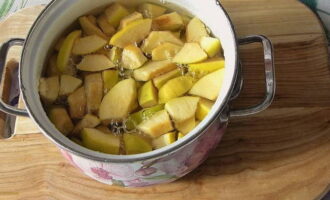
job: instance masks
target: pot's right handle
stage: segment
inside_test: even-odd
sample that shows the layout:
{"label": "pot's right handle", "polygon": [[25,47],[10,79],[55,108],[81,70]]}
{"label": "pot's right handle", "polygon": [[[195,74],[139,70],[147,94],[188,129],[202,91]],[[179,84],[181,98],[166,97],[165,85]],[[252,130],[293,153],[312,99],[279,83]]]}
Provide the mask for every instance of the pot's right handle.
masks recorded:
{"label": "pot's right handle", "polygon": [[[242,45],[258,42],[262,43],[264,51],[265,70],[265,74],[266,82],[265,89],[266,91],[264,99],[260,104],[243,109],[233,110],[230,111],[230,117],[238,117],[252,115],[260,112],[263,111],[269,107],[273,101],[275,94],[276,84],[275,77],[274,54],[274,52],[273,47],[271,42],[267,37],[260,35],[251,35],[253,36],[248,36],[244,38],[239,39],[239,44]],[[236,84],[242,85],[242,83],[243,77],[238,77],[239,82]],[[242,76],[242,74],[237,75]],[[240,91],[240,88],[237,90]]]}
{"label": "pot's right handle", "polygon": [[[25,40],[23,39],[17,38],[13,38],[6,42],[2,44],[2,45],[0,48],[0,83],[1,81],[5,66],[8,52],[11,47],[14,46],[21,46],[23,45]],[[0,110],[8,114],[20,116],[29,116],[27,111],[26,110],[17,108],[5,103],[0,96]]]}

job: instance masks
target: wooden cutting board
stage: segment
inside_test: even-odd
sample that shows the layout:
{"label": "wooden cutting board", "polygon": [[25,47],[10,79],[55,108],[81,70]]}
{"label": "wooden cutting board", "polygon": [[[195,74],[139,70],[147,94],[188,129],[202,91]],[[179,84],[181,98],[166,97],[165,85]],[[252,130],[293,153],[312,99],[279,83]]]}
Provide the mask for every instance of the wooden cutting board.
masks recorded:
{"label": "wooden cutting board", "polygon": [[[239,36],[254,34],[262,34],[267,36],[273,41],[275,48],[277,87],[277,94],[273,105],[266,111],[254,116],[232,119],[227,132],[222,142],[205,163],[192,173],[174,183],[144,188],[131,189],[104,185],[85,176],[63,159],[56,148],[41,134],[18,135],[22,133],[39,132],[29,119],[19,118],[16,128],[16,136],[7,140],[0,140],[0,199],[20,199],[24,200],[49,199],[126,199],[179,200],[184,199],[197,200],[233,199],[256,200],[260,199],[279,200],[289,199],[308,200],[321,198],[329,189],[330,179],[330,77],[325,36],[318,18],[302,4],[295,0],[221,0],[232,18]],[[235,107],[244,107],[260,101],[263,95],[263,64],[261,45],[249,45],[241,49],[245,80],[244,92],[235,103]],[[42,7],[33,7],[16,13],[0,23],[0,43],[12,37],[24,37]],[[11,55],[17,59],[19,51],[15,49]]]}

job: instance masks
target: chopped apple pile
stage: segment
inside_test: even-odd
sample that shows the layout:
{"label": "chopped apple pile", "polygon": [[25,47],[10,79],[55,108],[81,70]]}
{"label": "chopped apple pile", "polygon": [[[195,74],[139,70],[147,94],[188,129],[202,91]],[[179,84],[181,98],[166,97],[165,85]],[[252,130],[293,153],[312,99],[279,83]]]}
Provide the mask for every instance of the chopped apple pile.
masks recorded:
{"label": "chopped apple pile", "polygon": [[165,7],[151,3],[143,3],[134,8],[117,3],[113,3],[97,14],[89,14],[79,17],[74,30],[70,30],[67,35],[63,35],[56,41],[46,64],[44,76],[39,79],[39,94],[49,118],[56,128],[75,143],[83,146],[91,150],[109,154],[122,154],[127,155],[145,153],[168,146],[183,138],[193,130],[211,111],[213,106],[221,91],[225,73],[225,61],[220,40],[215,38],[203,22],[196,17],[191,17]]}

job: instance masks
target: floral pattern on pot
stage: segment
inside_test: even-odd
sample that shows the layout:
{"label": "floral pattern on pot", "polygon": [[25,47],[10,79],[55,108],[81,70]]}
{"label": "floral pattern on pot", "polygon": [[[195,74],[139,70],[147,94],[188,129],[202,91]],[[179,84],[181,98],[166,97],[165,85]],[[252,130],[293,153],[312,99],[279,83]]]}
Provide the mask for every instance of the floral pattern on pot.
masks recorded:
{"label": "floral pattern on pot", "polygon": [[62,150],[61,151],[65,158],[73,165],[81,170],[87,175],[100,182],[111,185],[115,185],[127,187],[141,187],[164,183],[168,183],[174,181],[190,172],[196,168],[207,158],[209,154],[217,145],[221,139],[226,129],[227,123],[214,122],[208,130],[208,131],[203,134],[195,140],[176,151],[158,158],[131,163],[116,163],[93,161]]}

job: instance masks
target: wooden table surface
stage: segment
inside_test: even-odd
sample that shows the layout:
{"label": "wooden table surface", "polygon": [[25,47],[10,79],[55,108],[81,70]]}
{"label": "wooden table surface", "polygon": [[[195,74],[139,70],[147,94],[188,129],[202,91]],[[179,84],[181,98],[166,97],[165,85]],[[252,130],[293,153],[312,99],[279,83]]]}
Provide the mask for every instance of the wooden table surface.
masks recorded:
{"label": "wooden table surface", "polygon": [[[10,139],[0,141],[0,200],[19,199],[23,200],[50,199],[116,199],[179,200],[183,199],[196,200],[234,199],[255,200],[261,199],[278,200],[291,199],[304,200],[319,199],[328,191],[330,182],[330,76],[325,35],[317,17],[302,4],[295,0],[221,0],[234,22],[238,36],[254,34],[264,34],[273,41],[275,50],[277,85],[277,93],[273,105],[266,111],[250,117],[232,119],[228,130],[219,146],[206,162],[192,173],[173,183],[150,187],[133,189],[109,186],[97,182],[85,176],[63,159],[58,150],[41,134],[25,134],[37,131],[30,120],[19,118],[16,130],[16,136]],[[262,50],[259,44],[241,47],[241,56],[244,70],[245,82],[243,93],[234,103],[234,107],[242,107],[254,104],[262,99],[264,91]],[[24,37],[36,16],[43,7],[33,7],[22,11],[0,23],[0,43],[11,37]],[[18,58],[18,50],[14,50],[10,56]]]}

